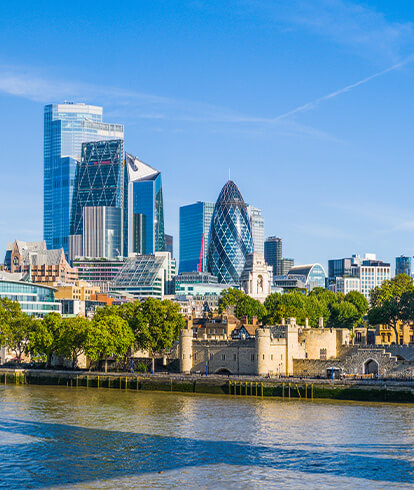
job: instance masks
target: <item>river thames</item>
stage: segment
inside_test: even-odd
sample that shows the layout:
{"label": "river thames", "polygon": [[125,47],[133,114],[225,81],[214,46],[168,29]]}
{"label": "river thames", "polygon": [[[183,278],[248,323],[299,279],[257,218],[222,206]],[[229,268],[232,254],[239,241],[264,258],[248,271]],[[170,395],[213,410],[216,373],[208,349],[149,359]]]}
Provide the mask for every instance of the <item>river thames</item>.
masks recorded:
{"label": "river thames", "polygon": [[298,401],[221,396],[180,395],[175,393],[129,392],[115,390],[32,386],[0,386],[0,488],[169,488],[173,487],[206,488],[397,488],[414,486],[414,406],[406,405]]}

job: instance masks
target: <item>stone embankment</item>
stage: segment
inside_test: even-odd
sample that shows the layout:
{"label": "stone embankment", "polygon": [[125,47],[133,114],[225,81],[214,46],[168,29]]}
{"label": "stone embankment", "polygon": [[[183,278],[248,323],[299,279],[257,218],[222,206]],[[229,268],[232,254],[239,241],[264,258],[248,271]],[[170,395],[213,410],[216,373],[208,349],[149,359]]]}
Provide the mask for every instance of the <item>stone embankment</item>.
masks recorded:
{"label": "stone embankment", "polygon": [[10,369],[2,368],[0,372],[0,385],[21,384],[65,386],[71,389],[78,388],[115,389],[133,391],[158,391],[203,394],[218,394],[234,396],[277,397],[287,400],[296,399],[306,400],[325,399],[383,402],[414,403],[414,381],[377,380],[359,379],[334,380],[289,378],[271,379],[252,376],[229,377],[213,375],[206,376],[160,373],[152,375],[148,374],[124,373],[102,373],[82,371],[63,371],[19,369]]}

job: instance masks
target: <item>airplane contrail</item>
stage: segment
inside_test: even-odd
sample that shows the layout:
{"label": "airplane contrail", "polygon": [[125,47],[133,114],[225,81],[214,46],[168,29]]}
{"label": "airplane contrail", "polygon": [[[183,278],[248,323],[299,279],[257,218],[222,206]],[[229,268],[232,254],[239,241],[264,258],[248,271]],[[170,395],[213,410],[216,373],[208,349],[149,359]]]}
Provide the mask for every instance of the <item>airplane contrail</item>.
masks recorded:
{"label": "airplane contrail", "polygon": [[409,63],[414,59],[414,55],[412,55],[398,63],[391,66],[379,72],[369,76],[365,78],[327,95],[323,96],[305,104],[280,115],[274,118],[273,121],[277,121],[299,112],[304,112],[310,110],[314,108],[322,102],[335,97],[351,90],[372,80],[390,72],[403,66]]}

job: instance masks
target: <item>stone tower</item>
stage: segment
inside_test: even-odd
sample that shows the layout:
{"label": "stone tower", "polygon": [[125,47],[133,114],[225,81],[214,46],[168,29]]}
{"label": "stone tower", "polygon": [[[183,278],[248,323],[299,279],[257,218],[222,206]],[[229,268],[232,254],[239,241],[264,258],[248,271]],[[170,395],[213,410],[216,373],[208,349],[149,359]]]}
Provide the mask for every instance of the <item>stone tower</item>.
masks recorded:
{"label": "stone tower", "polygon": [[192,368],[192,353],[193,335],[193,331],[190,329],[183,329],[180,333],[180,347],[179,351],[180,357],[180,372],[185,373],[190,373]]}
{"label": "stone tower", "polygon": [[270,369],[270,364],[271,356],[270,352],[271,348],[271,344],[270,329],[262,328],[257,328],[255,337],[256,357],[256,374],[261,376],[267,375]]}
{"label": "stone tower", "polygon": [[254,253],[247,255],[245,265],[240,280],[241,287],[247,295],[251,296],[252,298],[260,301],[263,303],[267,297],[271,292],[271,286],[272,280],[271,267],[266,263],[263,255],[259,253],[255,252]]}

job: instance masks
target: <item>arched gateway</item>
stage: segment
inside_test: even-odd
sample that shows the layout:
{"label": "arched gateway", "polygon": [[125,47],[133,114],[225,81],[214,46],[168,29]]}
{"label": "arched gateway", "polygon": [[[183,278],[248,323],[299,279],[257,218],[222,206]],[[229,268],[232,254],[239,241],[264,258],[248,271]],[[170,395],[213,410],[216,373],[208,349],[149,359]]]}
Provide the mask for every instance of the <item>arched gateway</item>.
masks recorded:
{"label": "arched gateway", "polygon": [[379,365],[377,361],[373,359],[370,359],[364,362],[364,374],[371,374],[378,375],[379,373]]}

